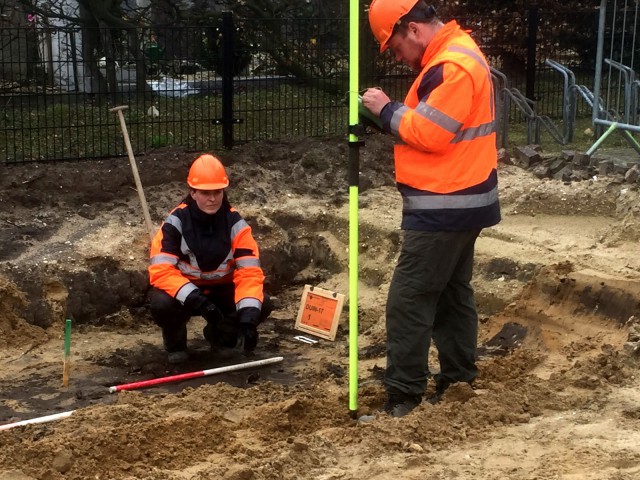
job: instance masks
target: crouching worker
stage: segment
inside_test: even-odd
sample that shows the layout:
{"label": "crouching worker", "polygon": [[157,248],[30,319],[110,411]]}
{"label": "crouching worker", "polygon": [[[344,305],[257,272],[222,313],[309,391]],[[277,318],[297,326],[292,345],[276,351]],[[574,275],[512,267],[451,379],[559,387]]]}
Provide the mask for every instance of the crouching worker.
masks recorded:
{"label": "crouching worker", "polygon": [[260,265],[258,246],[252,235],[250,226],[230,204],[224,189],[230,185],[225,169],[220,160],[208,153],[197,157],[190,168],[187,180],[189,192],[185,199],[169,213],[153,240],[151,247],[149,272],[151,285],[150,302],[152,318],[162,329],[163,342],[171,364],[188,360],[187,339],[187,323],[192,316],[202,316],[207,322],[203,332],[213,349],[230,348],[242,345],[247,353],[254,351],[258,341],[257,327],[272,311],[272,303],[263,291],[264,275]]}

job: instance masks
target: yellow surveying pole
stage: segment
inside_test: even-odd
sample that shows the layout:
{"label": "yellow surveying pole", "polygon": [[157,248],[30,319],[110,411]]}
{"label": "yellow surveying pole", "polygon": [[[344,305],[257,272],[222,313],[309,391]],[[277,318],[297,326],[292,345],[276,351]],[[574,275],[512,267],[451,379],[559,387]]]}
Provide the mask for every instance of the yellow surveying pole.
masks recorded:
{"label": "yellow surveying pole", "polygon": [[357,418],[358,401],[357,397],[358,391],[358,242],[358,205],[359,183],[359,149],[362,143],[358,136],[363,134],[363,127],[359,125],[358,104],[359,80],[359,0],[350,0],[349,82],[349,161],[348,168],[349,190],[349,410],[352,418]]}

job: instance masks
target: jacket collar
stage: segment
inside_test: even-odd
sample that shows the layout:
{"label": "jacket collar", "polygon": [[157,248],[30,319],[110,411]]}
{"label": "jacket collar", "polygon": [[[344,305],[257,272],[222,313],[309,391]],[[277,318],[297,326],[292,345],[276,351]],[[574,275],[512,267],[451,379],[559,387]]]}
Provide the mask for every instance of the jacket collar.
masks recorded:
{"label": "jacket collar", "polygon": [[445,43],[453,36],[461,31],[460,27],[454,19],[445,24],[437,31],[425,50],[422,58],[421,65],[423,67],[428,64],[431,59],[440,52]]}
{"label": "jacket collar", "polygon": [[209,224],[215,222],[217,218],[221,215],[222,207],[214,214],[208,214],[199,209],[196,202],[192,200],[188,205],[188,207],[191,212],[193,217],[197,222],[205,224]]}

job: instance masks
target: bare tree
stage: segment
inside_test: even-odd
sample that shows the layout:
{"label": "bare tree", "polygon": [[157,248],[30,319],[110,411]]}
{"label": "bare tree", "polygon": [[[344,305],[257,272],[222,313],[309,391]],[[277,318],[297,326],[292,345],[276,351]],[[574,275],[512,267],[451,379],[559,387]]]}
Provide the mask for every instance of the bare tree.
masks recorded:
{"label": "bare tree", "polygon": [[[94,86],[99,93],[110,92],[115,95],[117,91],[116,64],[116,57],[124,57],[132,60],[136,67],[136,87],[139,92],[149,90],[146,81],[146,61],[140,36],[140,26],[149,25],[153,10],[162,10],[165,19],[170,22],[179,21],[181,13],[177,3],[170,0],[154,0],[145,2],[113,0],[12,0],[24,11],[41,18],[44,25],[61,25],[79,29],[82,33],[82,56],[86,70],[95,81]],[[102,73],[99,63],[103,57],[106,75]],[[0,0],[0,7],[5,3],[10,0]]]}
{"label": "bare tree", "polygon": [[347,2],[335,0],[222,0],[221,5],[236,13],[243,25],[243,31],[249,43],[257,45],[277,63],[279,70],[292,75],[301,81],[332,93],[343,93],[346,89],[348,70],[348,32],[345,21],[334,21],[348,16]]}

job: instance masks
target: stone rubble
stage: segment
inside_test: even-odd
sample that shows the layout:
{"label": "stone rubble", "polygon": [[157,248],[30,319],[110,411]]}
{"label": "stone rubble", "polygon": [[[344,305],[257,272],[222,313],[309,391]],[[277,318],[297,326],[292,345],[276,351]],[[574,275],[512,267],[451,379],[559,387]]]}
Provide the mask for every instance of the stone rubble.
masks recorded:
{"label": "stone rubble", "polygon": [[499,164],[510,165],[515,165],[532,172],[536,177],[541,179],[548,178],[557,180],[567,183],[584,181],[604,176],[608,177],[612,183],[623,183],[640,185],[640,155],[635,158],[631,158],[624,160],[598,155],[588,155],[587,153],[570,150],[563,150],[560,154],[544,155],[539,145],[517,146],[512,156],[506,149],[501,148],[498,153]]}

